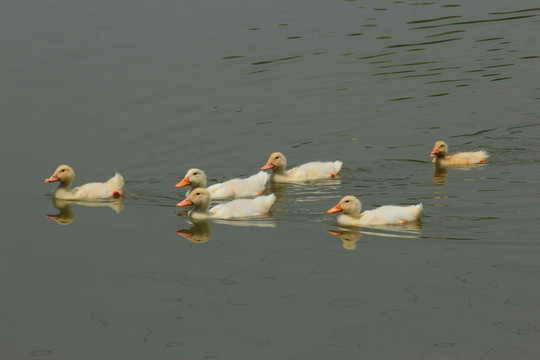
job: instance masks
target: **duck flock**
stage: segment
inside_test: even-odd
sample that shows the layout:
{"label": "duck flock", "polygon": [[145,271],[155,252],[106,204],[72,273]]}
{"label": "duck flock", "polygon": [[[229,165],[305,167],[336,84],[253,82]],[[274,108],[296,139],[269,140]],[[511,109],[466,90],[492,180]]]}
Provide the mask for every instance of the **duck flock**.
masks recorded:
{"label": "duck flock", "polygon": [[[283,153],[277,152],[271,154],[266,164],[260,170],[271,170],[271,174],[262,171],[247,178],[238,178],[206,187],[207,177],[202,169],[190,169],[176,187],[191,186],[185,199],[176,205],[180,207],[191,206],[188,216],[194,220],[244,218],[262,216],[268,213],[276,199],[274,194],[262,195],[268,181],[279,183],[299,183],[315,180],[337,178],[342,166],[342,161],[324,162],[311,162],[286,170],[287,160]],[[352,195],[346,195],[326,213],[342,213],[337,218],[338,224],[344,226],[356,226],[402,224],[419,220],[423,210],[422,204],[406,206],[386,205],[370,210],[362,211],[360,200]],[[53,192],[54,199],[67,200],[96,200],[124,197],[124,178],[118,173],[105,182],[88,183],[71,189],[75,174],[69,165],[60,165],[49,178],[45,179],[45,183],[60,182]],[[485,162],[489,155],[484,151],[461,152],[450,155],[445,141],[437,141],[431,153],[434,165],[438,167],[479,164]],[[211,200],[235,199],[212,207]]]}

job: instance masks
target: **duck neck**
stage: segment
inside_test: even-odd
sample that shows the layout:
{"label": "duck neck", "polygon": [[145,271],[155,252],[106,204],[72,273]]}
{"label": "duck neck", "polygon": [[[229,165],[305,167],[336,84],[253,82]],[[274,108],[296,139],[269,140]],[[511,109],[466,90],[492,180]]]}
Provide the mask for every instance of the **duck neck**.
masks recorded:
{"label": "duck neck", "polygon": [[204,202],[197,204],[195,204],[193,208],[188,213],[190,216],[198,218],[205,217],[210,207],[210,201],[204,201]]}
{"label": "duck neck", "polygon": [[356,219],[360,217],[361,209],[362,208],[357,208],[351,211],[346,214],[347,215],[351,217]]}
{"label": "duck neck", "polygon": [[437,153],[435,158],[438,159],[447,159],[449,156],[447,152],[440,152],[438,153]]}
{"label": "duck neck", "polygon": [[437,154],[433,159],[433,163],[436,165],[440,165],[441,163],[446,161],[449,159],[449,155],[447,154]]}
{"label": "duck neck", "polygon": [[279,166],[274,166],[273,170],[272,168],[272,173],[275,174],[285,174],[286,172],[284,164]]}
{"label": "duck neck", "polygon": [[56,189],[56,190],[60,190],[69,191],[71,185],[73,181],[73,179],[69,179],[69,178],[67,179],[61,180],[58,185]]}

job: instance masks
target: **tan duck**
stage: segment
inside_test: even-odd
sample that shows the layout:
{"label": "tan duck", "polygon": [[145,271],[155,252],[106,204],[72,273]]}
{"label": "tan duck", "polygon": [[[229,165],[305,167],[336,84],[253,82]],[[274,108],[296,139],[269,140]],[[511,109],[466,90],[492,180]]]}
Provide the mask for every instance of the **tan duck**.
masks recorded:
{"label": "tan duck", "polygon": [[73,169],[67,165],[60,165],[49,178],[45,179],[45,183],[60,182],[53,192],[53,197],[57,199],[72,200],[89,200],[96,199],[117,198],[123,194],[124,184],[124,178],[118,173],[114,176],[105,182],[95,182],[86,184],[70,189],[70,188],[75,176]]}
{"label": "tan duck", "polygon": [[433,157],[433,164],[440,166],[465,165],[469,165],[483,163],[489,156],[487,152],[482,150],[481,151],[459,152],[454,154],[448,155],[448,145],[444,141],[438,140],[435,144],[433,149],[431,153],[431,157]]}

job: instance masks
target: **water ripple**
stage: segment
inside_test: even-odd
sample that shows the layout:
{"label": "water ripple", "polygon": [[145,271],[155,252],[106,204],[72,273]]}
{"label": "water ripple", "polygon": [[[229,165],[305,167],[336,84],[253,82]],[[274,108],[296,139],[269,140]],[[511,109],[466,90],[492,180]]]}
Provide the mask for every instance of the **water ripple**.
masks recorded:
{"label": "water ripple", "polygon": [[496,19],[471,20],[469,21],[455,22],[451,23],[434,25],[415,27],[409,29],[412,30],[427,29],[432,28],[436,28],[450,26],[468,25],[473,24],[477,24],[495,22],[514,20],[530,18],[537,16],[538,15],[524,15],[522,16],[518,16]]}
{"label": "water ripple", "polygon": [[453,41],[459,40],[463,40],[463,38],[459,37],[458,38],[442,39],[442,40],[414,43],[400,44],[390,45],[386,47],[389,48],[397,48],[404,47],[419,46],[435,44],[443,43]]}
{"label": "water ripple", "polygon": [[304,56],[302,55],[296,55],[298,56],[293,56],[280,58],[276,59],[253,62],[251,65],[255,66],[262,65],[279,62],[291,60],[301,58]]}

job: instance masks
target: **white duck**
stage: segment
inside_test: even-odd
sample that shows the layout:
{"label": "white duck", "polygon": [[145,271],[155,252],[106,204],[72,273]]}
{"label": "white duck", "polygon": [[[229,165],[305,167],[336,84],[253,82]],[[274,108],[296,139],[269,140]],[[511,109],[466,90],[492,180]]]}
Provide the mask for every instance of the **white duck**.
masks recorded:
{"label": "white duck", "polygon": [[203,188],[196,188],[191,191],[187,198],[177,204],[177,206],[183,206],[194,205],[188,214],[194,220],[214,218],[215,219],[221,219],[240,218],[261,216],[269,212],[270,207],[272,206],[276,199],[274,194],[264,196],[260,196],[253,199],[239,199],[217,205],[210,209],[211,197],[209,191]]}
{"label": "white duck", "polygon": [[285,156],[279,152],[275,152],[270,155],[266,165],[261,168],[263,170],[272,169],[272,174],[269,180],[276,182],[296,182],[312,180],[329,179],[335,178],[341,169],[342,165],[342,161],[326,162],[309,162],[289,170],[285,170],[287,163]]}
{"label": "white duck", "polygon": [[49,178],[45,179],[45,183],[58,182],[60,183],[53,192],[53,197],[57,199],[72,200],[85,200],[113,198],[118,198],[123,194],[124,180],[122,176],[117,172],[116,175],[105,182],[98,182],[90,183],[71,189],[70,188],[75,176],[73,169],[67,165],[60,165]]}
{"label": "white duck", "polygon": [[423,204],[407,206],[386,205],[372,210],[367,210],[361,213],[361,202],[355,197],[350,195],[342,198],[339,203],[327,211],[327,213],[344,212],[337,219],[338,224],[344,226],[365,226],[374,225],[397,224],[401,224],[418,220],[423,210]]}
{"label": "white duck", "polygon": [[435,144],[433,149],[431,153],[431,157],[434,157],[433,162],[436,165],[441,166],[464,165],[468,165],[482,163],[486,160],[489,156],[487,152],[482,150],[480,151],[460,152],[455,154],[449,155],[448,152],[448,148],[447,144],[443,141],[439,140]]}
{"label": "white duck", "polygon": [[[262,194],[265,188],[269,175],[261,170],[260,172],[249,177],[241,179],[239,178],[232,179],[224,182],[212,185],[206,189],[210,194],[212,199],[225,199],[232,198],[255,197]],[[191,184],[191,190],[202,187],[202,188],[206,188],[207,179],[206,174],[201,169],[190,169],[182,180],[174,186],[179,187],[183,187]]]}

